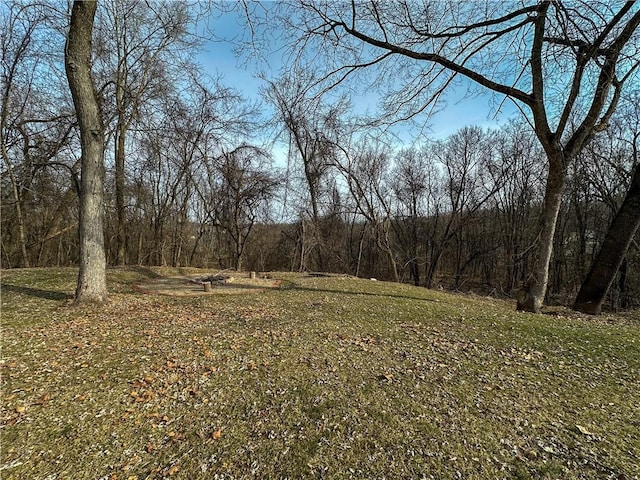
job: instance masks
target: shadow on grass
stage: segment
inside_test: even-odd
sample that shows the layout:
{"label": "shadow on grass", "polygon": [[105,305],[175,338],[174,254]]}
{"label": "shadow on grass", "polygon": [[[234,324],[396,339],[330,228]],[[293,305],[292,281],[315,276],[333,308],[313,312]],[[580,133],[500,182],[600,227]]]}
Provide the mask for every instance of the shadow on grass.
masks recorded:
{"label": "shadow on grass", "polygon": [[155,279],[162,278],[162,276],[154,272],[149,268],[141,266],[137,266],[133,265],[135,266],[129,266],[127,267],[128,269],[137,273],[150,279]]}
{"label": "shadow on grass", "polygon": [[343,290],[323,288],[317,288],[303,287],[296,285],[287,285],[282,288],[285,289],[321,293],[341,294],[351,296],[368,296],[381,298],[382,297],[411,300],[413,301],[436,302],[436,300],[426,298],[407,295],[372,292],[367,292]]}
{"label": "shadow on grass", "polygon": [[58,301],[73,299],[73,295],[68,293],[57,291],[37,289],[35,288],[20,286],[9,284],[2,284],[1,288],[3,292],[12,292],[34,297],[42,298],[42,299]]}

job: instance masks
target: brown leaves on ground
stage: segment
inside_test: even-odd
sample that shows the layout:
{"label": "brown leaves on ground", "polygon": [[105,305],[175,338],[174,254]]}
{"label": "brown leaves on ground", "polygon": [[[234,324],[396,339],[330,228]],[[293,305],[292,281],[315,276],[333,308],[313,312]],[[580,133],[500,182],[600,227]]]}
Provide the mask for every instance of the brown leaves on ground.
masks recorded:
{"label": "brown leaves on ground", "polygon": [[[22,431],[32,430],[31,436],[45,441],[44,432],[51,431],[54,437],[74,438],[80,448],[66,452],[65,457],[71,462],[98,442],[103,444],[102,454],[125,473],[135,467],[117,451],[134,450],[141,460],[135,463],[151,465],[172,458],[171,451],[179,444],[187,442],[188,433],[179,429],[189,409],[202,408],[217,401],[216,378],[245,369],[250,371],[263,366],[245,357],[246,334],[234,330],[234,323],[248,324],[267,320],[277,314],[266,307],[254,304],[243,306],[222,303],[204,306],[125,295],[112,295],[109,303],[102,308],[86,308],[77,316],[67,321],[44,324],[27,329],[6,329],[3,333],[4,358],[1,365],[3,372],[2,406],[0,421],[4,427],[14,426],[19,439]],[[119,439],[118,448],[108,447],[100,432],[123,431],[128,437]],[[28,451],[14,450],[8,462],[25,462]],[[175,476],[181,467],[176,464],[156,472],[162,476]],[[210,440],[220,440],[223,429],[217,426],[209,435]],[[42,465],[55,460],[44,452],[35,463]],[[259,336],[273,338],[273,332],[261,332]],[[141,438],[135,438],[134,429],[142,432]],[[180,413],[175,417],[170,411],[177,407]]]}
{"label": "brown leaves on ground", "polygon": [[117,292],[105,307],[83,307],[49,320],[33,320],[29,327],[12,326],[3,330],[1,423],[3,439],[10,447],[2,450],[2,478],[214,478],[297,478],[346,476],[356,478],[418,478],[427,471],[437,478],[610,478],[637,475],[635,459],[640,453],[640,439],[631,406],[639,402],[637,329],[556,321],[546,316],[517,315],[508,307],[406,287],[347,279],[312,279],[287,290],[260,295],[179,299]]}

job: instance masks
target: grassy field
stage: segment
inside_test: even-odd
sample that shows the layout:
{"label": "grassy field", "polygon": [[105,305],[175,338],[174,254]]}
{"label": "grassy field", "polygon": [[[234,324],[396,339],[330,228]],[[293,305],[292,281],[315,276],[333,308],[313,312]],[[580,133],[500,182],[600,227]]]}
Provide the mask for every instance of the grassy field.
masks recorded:
{"label": "grassy field", "polygon": [[640,475],[640,323],[639,313],[591,318],[557,309],[542,315],[514,313],[513,304],[485,298],[449,294],[409,286],[349,278],[317,278],[282,273],[280,289],[253,294],[176,297],[142,294],[132,286],[158,276],[190,273],[181,270],[132,268],[109,270],[110,302],[104,307],[72,307],[71,300],[76,272],[72,269],[35,269],[2,271],[2,372],[0,478],[9,479],[273,478],[450,479],[550,478],[567,479],[639,479]]}

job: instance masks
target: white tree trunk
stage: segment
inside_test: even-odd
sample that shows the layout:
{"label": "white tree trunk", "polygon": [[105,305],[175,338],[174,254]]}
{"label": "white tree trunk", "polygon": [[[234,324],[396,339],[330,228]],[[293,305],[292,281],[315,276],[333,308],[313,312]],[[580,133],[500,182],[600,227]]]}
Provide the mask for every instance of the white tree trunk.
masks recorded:
{"label": "white tree trunk", "polygon": [[549,170],[546,187],[543,206],[541,213],[541,227],[538,239],[539,248],[534,269],[517,303],[517,309],[532,312],[539,312],[543,304],[547,289],[549,274],[549,265],[553,250],[553,243],[566,177],[566,170],[560,158],[549,158]]}

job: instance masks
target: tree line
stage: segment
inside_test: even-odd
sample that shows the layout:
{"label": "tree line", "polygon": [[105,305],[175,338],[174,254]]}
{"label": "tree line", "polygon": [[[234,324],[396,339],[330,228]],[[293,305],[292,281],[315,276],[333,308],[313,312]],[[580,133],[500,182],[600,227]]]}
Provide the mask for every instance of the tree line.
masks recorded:
{"label": "tree line", "polygon": [[[636,233],[640,221],[638,151],[640,117],[638,94],[632,87],[639,60],[634,47],[640,14],[632,4],[607,3],[601,16],[546,2],[523,7],[491,5],[484,20],[477,20],[470,4],[437,2],[441,18],[414,2],[385,5],[297,2],[263,12],[245,11],[255,36],[279,22],[290,37],[289,49],[298,53],[289,69],[279,78],[264,78],[262,109],[216,79],[207,78],[192,59],[201,41],[193,32],[200,15],[211,15],[211,4],[118,2],[75,2],[71,13],[47,4],[15,2],[2,10],[2,267],[81,265],[84,257],[109,265],[168,265],[228,269],[325,271],[515,297],[521,309],[537,311],[545,300],[571,304],[596,314],[607,297],[612,308],[636,307],[640,294],[639,255]],[[439,141],[419,133],[409,145],[400,145],[389,126],[417,119],[433,106],[458,74],[521,105],[523,116],[491,130],[470,125]],[[383,83],[381,109],[374,118],[357,117],[350,100],[363,76],[391,76],[402,73],[402,77]],[[274,163],[268,142],[276,138],[286,144],[287,160]],[[508,46],[515,58],[489,56]],[[506,64],[522,68],[514,78],[502,70]],[[442,20],[454,14],[465,22],[454,25]]]}

